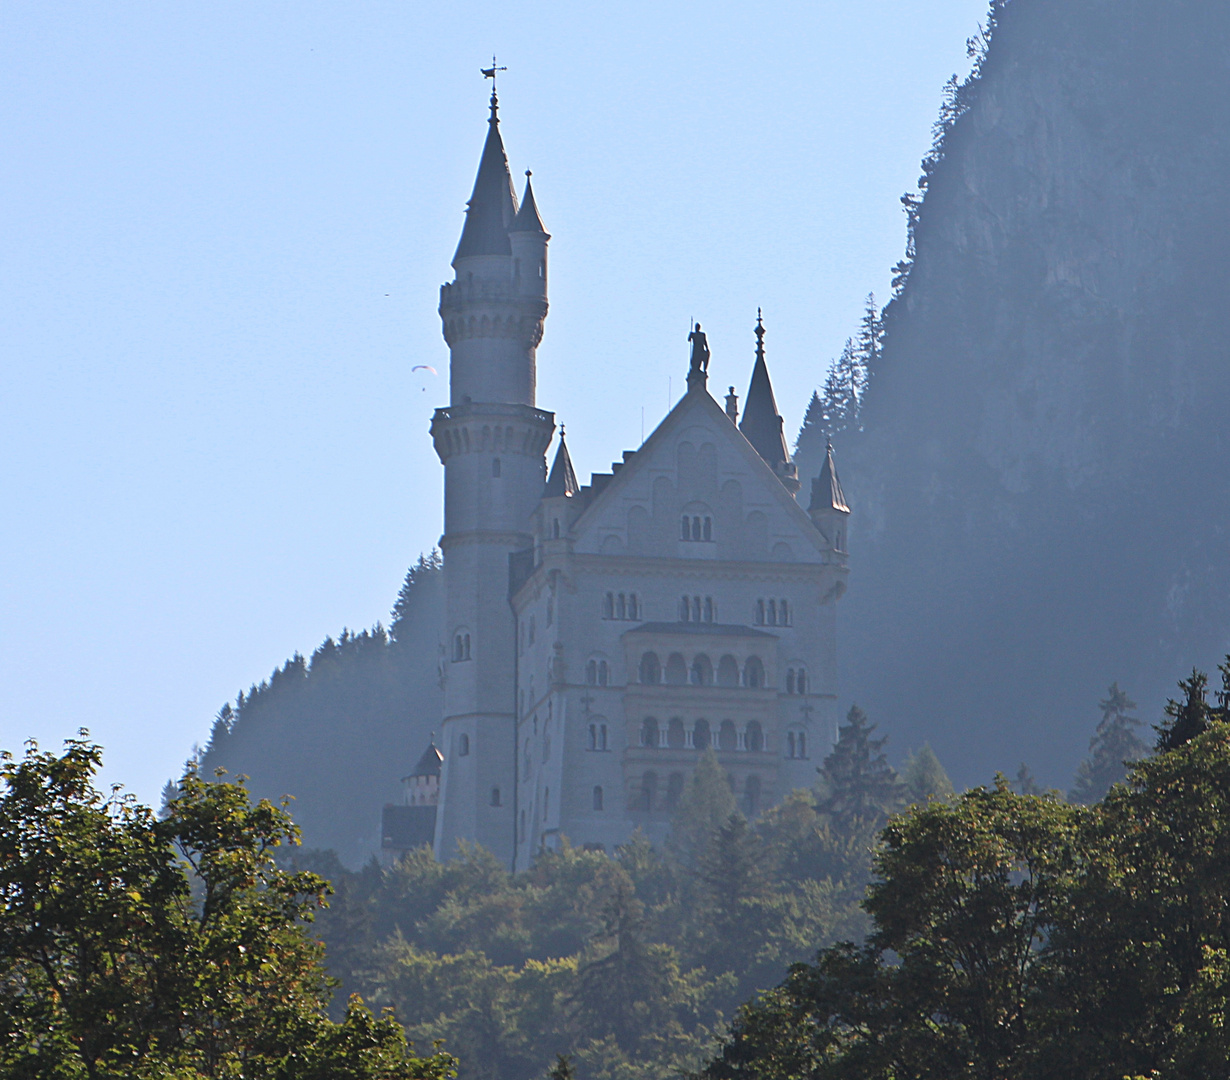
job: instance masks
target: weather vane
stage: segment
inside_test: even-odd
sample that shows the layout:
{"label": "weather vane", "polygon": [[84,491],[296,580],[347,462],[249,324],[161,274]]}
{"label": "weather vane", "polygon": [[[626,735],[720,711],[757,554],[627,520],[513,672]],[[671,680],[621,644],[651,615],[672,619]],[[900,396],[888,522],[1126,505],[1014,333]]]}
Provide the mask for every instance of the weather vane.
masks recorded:
{"label": "weather vane", "polygon": [[508,70],[506,66],[497,66],[497,62],[495,54],[493,54],[491,67],[480,69],[484,78],[490,78],[493,83],[493,94],[495,93],[497,72]]}

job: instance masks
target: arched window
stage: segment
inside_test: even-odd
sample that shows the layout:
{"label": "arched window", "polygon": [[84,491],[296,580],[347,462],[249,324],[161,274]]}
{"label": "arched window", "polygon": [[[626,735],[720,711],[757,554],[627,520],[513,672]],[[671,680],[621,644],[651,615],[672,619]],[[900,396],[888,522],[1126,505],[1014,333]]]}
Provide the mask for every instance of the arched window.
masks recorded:
{"label": "arched window", "polygon": [[756,600],[755,616],[754,620],[756,625],[765,625],[765,603],[763,599]]}
{"label": "arched window", "polygon": [[619,593],[616,602],[616,617],[621,620],[627,619],[627,602],[625,593]]}
{"label": "arched window", "polygon": [[787,670],[786,681],[786,694],[794,694],[795,690],[795,670],[791,668]]}
{"label": "arched window", "polygon": [[[588,749],[591,751],[597,751],[597,728],[595,724],[590,724],[588,728]],[[790,737],[792,747],[793,745],[793,734]]]}
{"label": "arched window", "polygon": [[686,744],[685,730],[683,722],[680,718],[676,717],[669,720],[667,731],[667,747],[677,749],[684,748]]}
{"label": "arched window", "polygon": [[463,641],[464,660],[471,660],[471,638],[469,633],[465,633]]}
{"label": "arched window", "polygon": [[790,625],[790,610],[787,600],[781,599],[779,605],[779,624],[786,626]]}
{"label": "arched window", "polygon": [[609,681],[609,668],[606,660],[602,660],[598,662],[598,668],[597,677],[599,686],[607,686]]}
{"label": "arched window", "polygon": [[636,593],[630,593],[628,601],[628,619],[636,620],[640,618],[640,610],[638,597]]}
{"label": "arched window", "polygon": [[806,671],[803,669],[799,669],[796,678],[796,690],[798,694],[804,694],[808,693],[808,680]]}
{"label": "arched window", "polygon": [[740,680],[738,664],[734,657],[728,654],[723,656],[719,663],[717,675],[717,682],[719,686],[730,687],[738,687]]}
{"label": "arched window", "polygon": [[713,668],[708,656],[704,654],[698,654],[693,661],[690,674],[691,684],[698,686],[710,686],[713,682]]}
{"label": "arched window", "polygon": [[468,755],[470,751],[470,742],[468,734],[460,734],[458,745],[458,756],[464,757]]}
{"label": "arched window", "polygon": [[752,656],[745,662],[743,682],[746,687],[755,689],[762,688],[765,683],[763,663],[758,657]]}
{"label": "arched window", "polygon": [[796,757],[796,737],[794,732],[789,732],[787,735],[787,757],[792,759]]}
{"label": "arched window", "polygon": [[640,741],[641,746],[647,748],[656,748],[659,744],[659,725],[657,720],[652,717],[648,717],[643,721],[641,726]]}
{"label": "arched window", "polygon": [[683,793],[685,785],[684,775],[680,772],[674,772],[669,775],[666,797],[667,808],[673,811],[677,808]]}
{"label": "arched window", "polygon": [[656,804],[657,782],[657,774],[653,771],[649,771],[643,774],[641,788],[641,804],[640,808],[644,811],[652,811]]}
{"label": "arched window", "polygon": [[690,526],[690,518],[685,514],[681,519],[681,539],[687,541],[691,539]]}
{"label": "arched window", "polygon": [[599,743],[598,748],[601,751],[606,751],[608,747],[607,740],[607,725],[604,723],[599,725],[598,742]]}
{"label": "arched window", "polygon": [[702,620],[702,604],[700,596],[694,596],[692,602],[692,618],[694,622],[700,623]]}
{"label": "arched window", "polygon": [[612,619],[614,616],[614,594],[608,591],[603,598],[602,615],[603,619]]}
{"label": "arched window", "polygon": [[748,817],[754,817],[758,811],[761,795],[761,782],[759,776],[753,775],[747,778],[745,786],[745,812]]}
{"label": "arched window", "polygon": [[661,669],[660,662],[656,654],[652,652],[645,652],[641,659],[639,669],[639,679],[642,684],[658,684],[661,680]]}
{"label": "arched window", "polygon": [[596,661],[592,659],[587,662],[586,669],[586,681],[588,685],[597,685],[598,675],[598,666]]}
{"label": "arched window", "polygon": [[693,726],[693,747],[698,750],[703,750],[709,747],[710,743],[710,726],[706,719],[698,719]]}
{"label": "arched window", "polygon": [[703,541],[712,541],[712,517],[706,516],[703,520]]}
{"label": "arched window", "polygon": [[691,529],[692,535],[692,540],[698,542],[702,540],[702,522],[699,516],[692,517],[692,525]]}
{"label": "arched window", "polygon": [[753,720],[746,725],[745,734],[745,746],[748,752],[761,752],[764,748],[764,739],[761,724],[757,721]]}
{"label": "arched window", "polygon": [[497,457],[492,459],[492,476],[498,479],[501,475],[501,459]]}
{"label": "arched window", "polygon": [[731,720],[723,720],[719,728],[718,745],[718,749],[725,751],[733,751],[737,749],[738,743],[737,729]]}
{"label": "arched window", "polygon": [[491,789],[490,804],[493,807],[499,807],[502,805],[501,800],[501,789],[497,786]]}
{"label": "arched window", "polygon": [[604,808],[604,804],[603,790],[602,786],[598,785],[593,787],[592,796],[592,808],[596,811],[602,811]]}
{"label": "arched window", "polygon": [[712,597],[706,597],[704,603],[704,622],[712,624],[715,620],[715,605]]}
{"label": "arched window", "polygon": [[768,625],[777,625],[777,605],[775,600],[771,599],[768,602]]}
{"label": "arched window", "polygon": [[678,653],[672,653],[668,659],[665,675],[665,680],[668,685],[685,685],[687,681],[687,668],[683,656]]}
{"label": "arched window", "polygon": [[690,621],[690,605],[689,598],[685,596],[681,598],[679,606],[679,621],[686,622]]}

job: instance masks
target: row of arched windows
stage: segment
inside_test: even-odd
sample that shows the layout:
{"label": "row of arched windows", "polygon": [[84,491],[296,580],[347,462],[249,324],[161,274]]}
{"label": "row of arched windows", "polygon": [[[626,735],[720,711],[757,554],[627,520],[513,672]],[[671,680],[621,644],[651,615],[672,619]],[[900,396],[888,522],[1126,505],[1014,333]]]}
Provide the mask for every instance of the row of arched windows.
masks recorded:
{"label": "row of arched windows", "polygon": [[766,748],[762,725],[756,720],[749,721],[741,731],[732,720],[723,720],[715,731],[707,719],[698,719],[689,728],[681,718],[672,718],[665,726],[652,716],[642,721],[640,732],[640,745],[644,748],[706,749],[711,746],[721,751],[736,751],[761,752]]}
{"label": "row of arched windows", "polygon": [[696,596],[689,597],[685,595],[679,601],[679,618],[681,622],[710,623],[716,622],[716,607],[713,597],[709,596],[704,597]]}
{"label": "row of arched windows", "polygon": [[702,516],[698,515],[692,516],[686,514],[681,517],[680,539],[685,541],[702,542],[713,541],[713,530],[712,517],[708,515]]}
{"label": "row of arched windows", "polygon": [[641,605],[636,593],[622,593],[608,592],[604,595],[602,607],[602,618],[608,620],[639,620],[641,616]]}
{"label": "row of arched windows", "polygon": [[[657,772],[650,769],[642,775],[639,788],[634,794],[631,809],[635,811],[652,812],[663,809],[672,811],[677,807],[685,788],[685,778],[682,772],[673,772],[668,775],[664,798],[659,800],[659,780]],[[748,816],[753,816],[759,811],[762,798],[762,784],[759,776],[753,775],[745,779],[742,802],[743,807]],[[727,776],[733,792],[735,789],[735,778]],[[601,809],[597,805],[599,789],[595,789],[595,809]]]}
{"label": "row of arched windows", "polygon": [[756,625],[787,626],[791,625],[791,610],[788,601],[784,599],[757,599],[754,613],[754,621]]}
{"label": "row of arched windows", "polygon": [[748,657],[741,670],[736,658],[727,654],[720,659],[716,672],[708,656],[698,653],[689,667],[681,653],[670,654],[664,669],[656,653],[647,650],[640,660],[638,674],[640,683],[649,684],[685,685],[734,687],[741,686],[753,689],[763,689],[767,683],[763,661],[757,656]]}

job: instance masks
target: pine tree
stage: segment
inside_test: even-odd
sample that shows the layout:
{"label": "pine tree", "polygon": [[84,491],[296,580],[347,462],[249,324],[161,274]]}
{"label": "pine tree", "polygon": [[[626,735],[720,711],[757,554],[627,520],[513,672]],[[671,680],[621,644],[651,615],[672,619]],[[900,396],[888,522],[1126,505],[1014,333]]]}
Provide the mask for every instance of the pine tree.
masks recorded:
{"label": "pine tree", "polygon": [[1090,805],[1101,800],[1113,784],[1123,779],[1126,773],[1126,763],[1145,757],[1149,748],[1134,732],[1142,723],[1128,714],[1138,707],[1115,682],[1108,690],[1108,698],[1099,703],[1103,717],[1089,743],[1090,755],[1079,767],[1073,788],[1069,795],[1069,801]]}
{"label": "pine tree", "polygon": [[702,753],[681,797],[672,822],[670,841],[672,847],[686,866],[693,866],[730,818],[738,812],[736,801],[727,774],[718,761],[714,748],[709,747]]}
{"label": "pine tree", "polygon": [[[1158,734],[1156,749],[1161,752],[1177,749],[1206,731],[1214,715],[1207,702],[1207,674],[1194,669],[1188,679],[1180,681],[1179,686],[1184,696],[1183,701],[1169,700],[1165,709],[1166,718],[1161,725],[1156,727]],[[1223,667],[1223,694],[1227,676]],[[1219,704],[1223,695],[1219,694]],[[1224,713],[1224,707],[1218,710]]]}
{"label": "pine tree", "polygon": [[433,548],[427,556],[420,555],[417,563],[408,570],[402,586],[392,609],[390,626],[388,634],[396,642],[404,621],[410,616],[413,606],[415,587],[427,575],[442,569],[442,557],[438,549]]}
{"label": "pine tree", "polygon": [[856,350],[861,370],[861,385],[859,393],[860,404],[870,382],[878,371],[884,333],[883,314],[877,310],[874,293],[869,293],[865,300],[865,307],[858,334]]}
{"label": "pine tree", "polygon": [[802,457],[815,461],[824,455],[829,434],[826,426],[824,404],[818,391],[813,391],[798,434],[796,438],[794,450],[796,458]]}
{"label": "pine tree", "polygon": [[903,793],[897,774],[888,763],[884,750],[888,738],[872,738],[875,727],[857,705],[852,705],[847,715],[847,723],[839,728],[837,744],[818,769],[826,791],[818,804],[818,809],[831,816],[839,826],[848,828],[858,822],[880,821],[901,807]]}
{"label": "pine tree", "polygon": [[902,778],[911,804],[925,804],[931,800],[945,801],[953,797],[955,793],[952,783],[942,765],[928,744],[924,744],[920,750],[909,755],[902,771]]}

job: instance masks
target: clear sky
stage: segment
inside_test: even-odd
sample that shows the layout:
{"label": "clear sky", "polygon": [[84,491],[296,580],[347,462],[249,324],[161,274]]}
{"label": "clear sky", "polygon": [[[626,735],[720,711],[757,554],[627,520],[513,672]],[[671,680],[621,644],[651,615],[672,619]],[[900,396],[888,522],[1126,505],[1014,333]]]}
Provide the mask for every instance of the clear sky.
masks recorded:
{"label": "clear sky", "polygon": [[763,5],[730,2],[624,3],[221,2],[92,4],[5,0],[0,16],[0,749],[33,737],[50,749],[83,725],[107,749],[106,777],[153,801],[228,698],[329,634],[385,621],[406,567],[440,535],[442,474],[427,433],[432,408],[447,402],[447,353],[436,312],[483,140],[488,92],[478,68],[499,53],[502,130],[516,177],[529,167],[551,242],[550,312],[539,356],[539,403],[567,424],[573,459],[584,478],[637,445],[683,388],[689,318],[703,322],[713,353],[711,389],[747,391],[757,305],[764,307],[770,369],[789,432],[796,431],[809,395],[855,325],[867,292],[884,297],[905,236],[899,196],[914,185],[946,78],[968,69],[964,42],[985,15],[986,0],[831,0]]}

